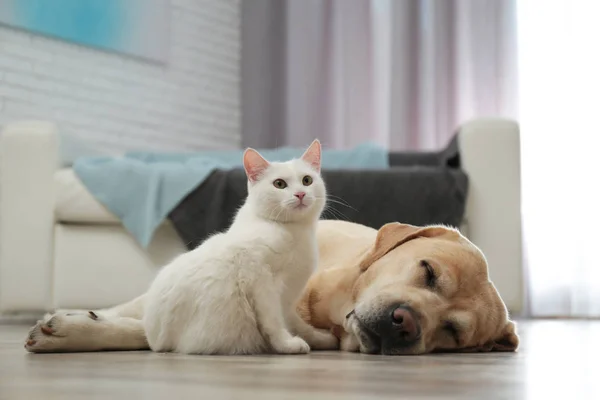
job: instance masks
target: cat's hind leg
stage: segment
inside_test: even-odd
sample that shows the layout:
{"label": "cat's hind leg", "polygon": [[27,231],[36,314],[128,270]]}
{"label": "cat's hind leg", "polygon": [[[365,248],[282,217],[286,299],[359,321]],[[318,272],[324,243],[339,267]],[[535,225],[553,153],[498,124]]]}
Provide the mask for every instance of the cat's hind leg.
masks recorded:
{"label": "cat's hind leg", "polygon": [[141,320],[123,317],[102,316],[90,311],[86,313],[77,313],[59,312],[42,319],[30,330],[25,343],[25,350],[35,353],[50,352],[71,352],[117,350],[143,350],[149,348],[146,339]]}
{"label": "cat's hind leg", "polygon": [[52,314],[46,314],[29,332],[25,342],[25,349],[31,352],[68,352],[114,350],[144,350],[149,349],[141,322],[144,310],[144,295],[139,297],[127,303],[111,308],[97,311],[73,310],[60,310]]}
{"label": "cat's hind leg", "polygon": [[96,313],[108,316],[114,316],[132,318],[142,320],[144,311],[144,306],[146,299],[146,294],[144,294],[126,303],[118,305],[114,307],[97,311]]}

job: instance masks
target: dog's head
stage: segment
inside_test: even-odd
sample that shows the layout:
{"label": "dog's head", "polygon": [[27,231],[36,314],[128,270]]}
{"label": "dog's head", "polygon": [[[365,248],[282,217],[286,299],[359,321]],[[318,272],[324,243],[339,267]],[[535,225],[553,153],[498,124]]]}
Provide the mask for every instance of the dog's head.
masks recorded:
{"label": "dog's head", "polygon": [[360,261],[361,275],[354,288],[353,295],[356,308],[345,317],[360,342],[362,351],[386,354],[419,354],[440,351],[514,351],[518,346],[519,340],[515,330],[515,324],[509,320],[507,310],[496,289],[489,279],[486,260],[481,251],[456,230],[441,226],[419,227],[391,222],[380,229],[374,244]]}

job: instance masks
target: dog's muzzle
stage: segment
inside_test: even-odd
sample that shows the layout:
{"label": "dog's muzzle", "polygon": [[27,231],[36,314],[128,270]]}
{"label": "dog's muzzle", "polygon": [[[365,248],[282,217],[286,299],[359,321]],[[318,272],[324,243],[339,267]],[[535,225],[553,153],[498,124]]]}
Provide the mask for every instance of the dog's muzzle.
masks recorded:
{"label": "dog's muzzle", "polygon": [[373,353],[381,352],[383,354],[412,354],[413,347],[418,343],[421,338],[421,327],[418,315],[411,307],[405,304],[396,304],[386,308],[378,315],[373,318],[364,318],[356,314],[355,310],[349,313],[345,318],[356,318],[360,331],[357,335],[363,346],[368,352]]}

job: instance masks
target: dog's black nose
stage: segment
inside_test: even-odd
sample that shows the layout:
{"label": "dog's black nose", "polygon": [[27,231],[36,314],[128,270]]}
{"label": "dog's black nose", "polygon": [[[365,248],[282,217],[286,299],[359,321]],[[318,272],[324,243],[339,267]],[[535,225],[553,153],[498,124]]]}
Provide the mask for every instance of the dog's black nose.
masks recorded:
{"label": "dog's black nose", "polygon": [[402,349],[408,348],[415,344],[419,340],[421,332],[420,323],[416,313],[411,307],[402,304],[391,306],[380,318],[377,325],[377,333],[381,338],[383,350]]}
{"label": "dog's black nose", "polygon": [[394,328],[398,333],[402,340],[406,341],[408,343],[414,342],[418,338],[419,334],[419,327],[418,322],[413,312],[409,308],[405,307],[398,307],[392,311],[391,315],[392,323],[394,326]]}

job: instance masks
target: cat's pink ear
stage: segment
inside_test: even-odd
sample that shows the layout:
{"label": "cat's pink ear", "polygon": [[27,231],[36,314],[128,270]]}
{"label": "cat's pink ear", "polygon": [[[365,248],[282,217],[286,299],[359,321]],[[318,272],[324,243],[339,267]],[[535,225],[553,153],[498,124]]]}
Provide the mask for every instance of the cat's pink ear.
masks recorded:
{"label": "cat's pink ear", "polygon": [[320,172],[321,166],[321,145],[318,139],[315,139],[309,147],[302,156],[302,160],[308,163],[318,172]]}
{"label": "cat's pink ear", "polygon": [[249,147],[244,153],[243,158],[243,163],[246,174],[248,178],[251,182],[255,182],[258,180],[265,170],[270,165],[268,161],[261,156],[257,151]]}

